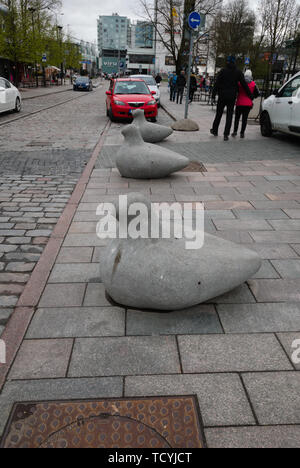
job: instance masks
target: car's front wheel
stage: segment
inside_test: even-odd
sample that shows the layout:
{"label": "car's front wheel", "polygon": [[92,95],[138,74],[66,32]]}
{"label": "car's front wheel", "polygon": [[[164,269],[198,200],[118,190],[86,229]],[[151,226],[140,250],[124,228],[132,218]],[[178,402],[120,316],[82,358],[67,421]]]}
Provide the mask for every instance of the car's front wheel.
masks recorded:
{"label": "car's front wheel", "polygon": [[157,118],[155,117],[150,119],[152,121],[150,122],[156,123],[157,122]]}
{"label": "car's front wheel", "polygon": [[271,121],[268,113],[267,112],[263,112],[261,115],[260,120],[261,132],[262,136],[267,137],[271,137],[273,132],[272,127]]}
{"label": "car's front wheel", "polygon": [[21,101],[19,97],[17,97],[15,105],[15,107],[14,111],[17,113],[19,113],[21,110]]}

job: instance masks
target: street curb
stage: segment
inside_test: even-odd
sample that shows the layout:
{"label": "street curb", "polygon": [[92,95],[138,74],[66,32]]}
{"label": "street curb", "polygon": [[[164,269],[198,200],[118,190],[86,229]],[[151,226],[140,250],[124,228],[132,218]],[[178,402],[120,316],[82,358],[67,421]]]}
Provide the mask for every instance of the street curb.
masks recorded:
{"label": "street curb", "polygon": [[104,144],[105,137],[111,123],[108,120],[95,147],[88,163],[78,182],[72,195],[56,225],[56,226],[30,278],[23,291],[4,331],[1,338],[6,344],[6,364],[0,366],[0,393],[1,393],[10,369],[20,347],[45,287],[58,254],[84,192],[98,157]]}
{"label": "street curb", "polygon": [[176,122],[177,120],[165,106],[161,103],[161,107],[169,116],[171,118]]}

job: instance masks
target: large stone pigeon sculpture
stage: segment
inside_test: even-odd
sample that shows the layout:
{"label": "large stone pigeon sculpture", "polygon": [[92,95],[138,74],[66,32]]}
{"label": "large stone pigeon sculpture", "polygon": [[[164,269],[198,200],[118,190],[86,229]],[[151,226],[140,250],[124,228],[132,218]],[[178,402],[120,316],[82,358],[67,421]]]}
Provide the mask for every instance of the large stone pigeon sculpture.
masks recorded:
{"label": "large stone pigeon sculpture", "polygon": [[144,179],[153,179],[165,177],[188,166],[190,162],[188,158],[169,150],[151,144],[145,143],[137,126],[132,124],[125,127],[122,131],[125,141],[118,152],[116,159],[116,164],[122,176],[127,178]]}
{"label": "large stone pigeon sculpture", "polygon": [[[256,252],[209,234],[205,234],[203,247],[198,250],[186,250],[185,239],[116,239],[110,242],[101,256],[100,267],[100,276],[108,294],[117,303],[132,308],[169,311],[188,308],[207,301],[232,290],[253,276],[261,268],[261,260]],[[130,203],[144,200],[145,205],[149,207],[150,203],[143,195],[129,194]]]}
{"label": "large stone pigeon sculpture", "polygon": [[162,141],[172,134],[173,130],[169,127],[164,126],[157,124],[151,123],[146,120],[143,110],[139,109],[133,111],[134,123],[139,127],[142,137],[145,142],[152,143],[157,143]]}

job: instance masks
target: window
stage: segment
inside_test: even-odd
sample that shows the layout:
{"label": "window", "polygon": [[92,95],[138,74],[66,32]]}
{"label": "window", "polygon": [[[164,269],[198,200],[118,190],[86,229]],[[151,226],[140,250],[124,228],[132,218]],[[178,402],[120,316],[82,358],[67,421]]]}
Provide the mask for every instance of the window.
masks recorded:
{"label": "window", "polygon": [[296,96],[298,91],[300,87],[300,76],[299,76],[295,78],[285,86],[281,92],[280,91],[279,97],[291,97]]}
{"label": "window", "polygon": [[5,80],[0,78],[0,87],[5,88],[6,88],[5,81]]}

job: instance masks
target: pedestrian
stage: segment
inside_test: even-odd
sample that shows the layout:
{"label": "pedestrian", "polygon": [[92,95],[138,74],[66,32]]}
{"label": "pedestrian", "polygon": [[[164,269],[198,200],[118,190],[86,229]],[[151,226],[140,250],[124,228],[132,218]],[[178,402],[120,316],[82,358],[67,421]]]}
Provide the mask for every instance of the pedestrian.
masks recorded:
{"label": "pedestrian", "polygon": [[161,75],[158,73],[155,78],[156,83],[159,84],[161,83],[162,79]]}
{"label": "pedestrian", "polygon": [[176,91],[177,97],[177,105],[179,102],[179,98],[180,100],[180,104],[182,104],[183,99],[183,95],[186,84],[186,82],[185,73],[183,69],[179,75],[178,74],[177,81]]}
{"label": "pedestrian", "polygon": [[[242,124],[240,136],[242,138],[244,138],[247,125],[248,117],[250,112],[253,107],[253,101],[248,97],[240,83],[239,84],[239,92],[236,103],[235,119],[234,128],[234,132],[232,133],[232,137],[236,137],[237,135],[240,119],[242,115]],[[244,75],[245,76],[245,80],[254,98],[257,98],[260,94],[255,82],[253,79],[252,70],[247,70]]]}
{"label": "pedestrian", "polygon": [[217,77],[215,85],[212,94],[213,101],[215,101],[216,95],[218,95],[218,99],[216,115],[212,128],[210,132],[213,136],[218,136],[218,131],[225,107],[227,110],[226,123],[224,131],[224,141],[228,141],[231,129],[235,104],[239,90],[239,82],[248,96],[252,101],[253,97],[246,82],[243,74],[236,66],[236,60],[234,56],[229,56],[227,59],[227,66],[221,70]]}
{"label": "pedestrian", "polygon": [[174,102],[176,97],[177,81],[177,75],[175,71],[171,75],[169,83],[170,85],[170,101]]}
{"label": "pedestrian", "polygon": [[195,74],[193,72],[191,75],[190,83],[190,87],[189,100],[191,104],[193,101],[194,95],[198,88],[197,79]]}

